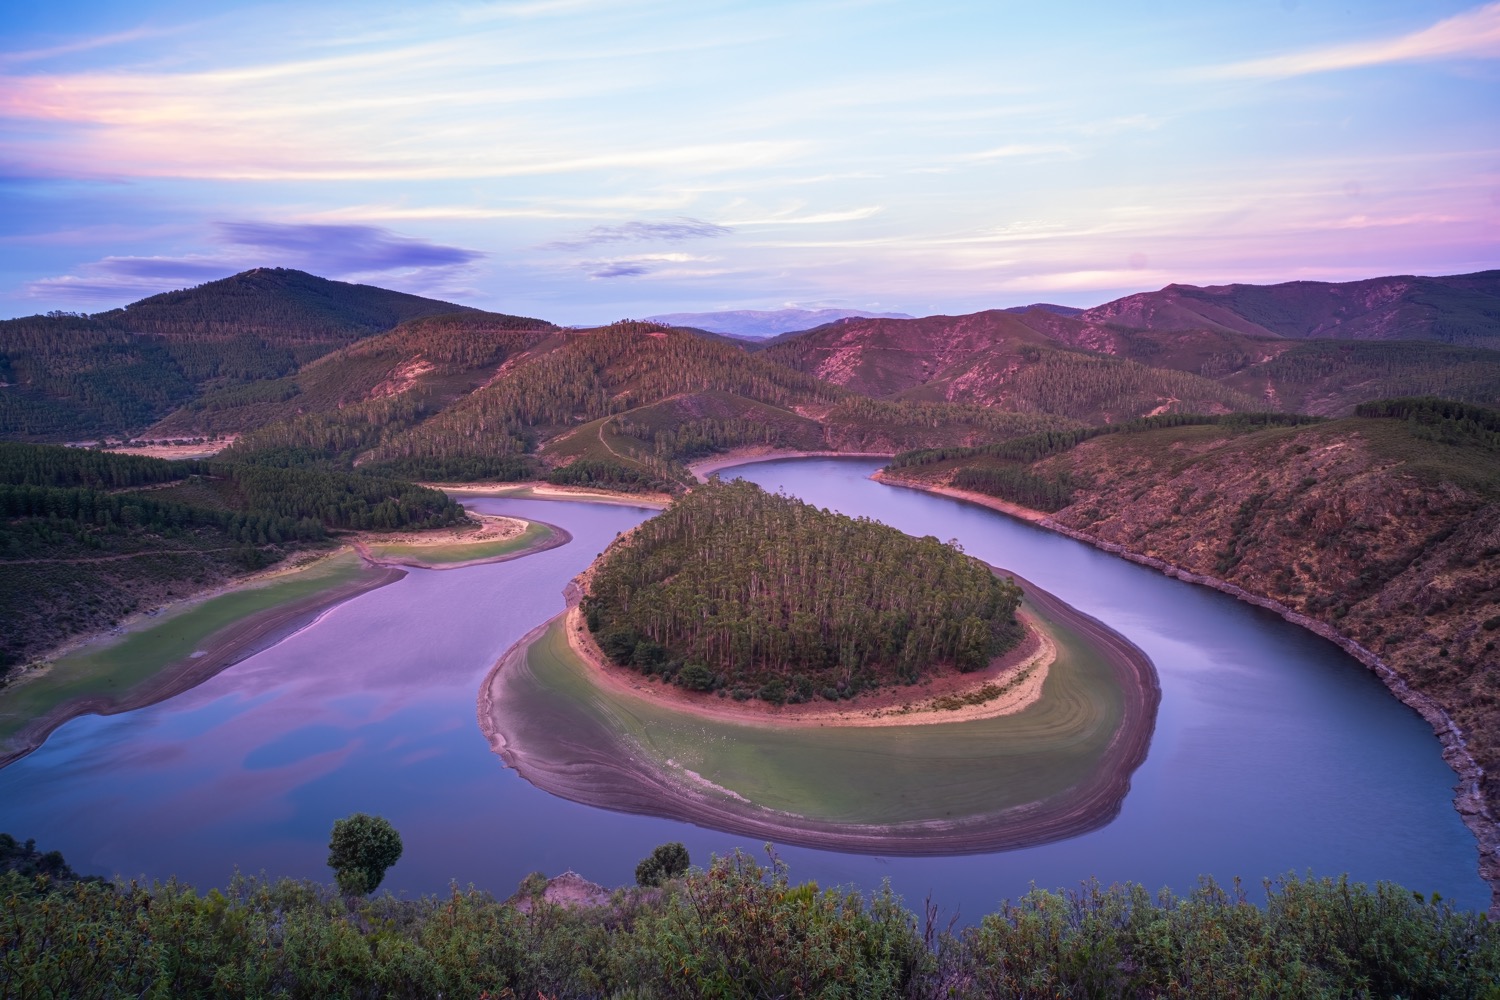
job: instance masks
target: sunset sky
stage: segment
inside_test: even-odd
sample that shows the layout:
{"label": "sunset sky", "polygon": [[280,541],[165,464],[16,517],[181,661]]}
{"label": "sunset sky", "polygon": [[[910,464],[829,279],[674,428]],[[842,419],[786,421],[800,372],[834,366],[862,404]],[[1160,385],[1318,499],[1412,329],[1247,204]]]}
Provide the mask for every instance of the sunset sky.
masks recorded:
{"label": "sunset sky", "polygon": [[0,317],[58,310],[94,311],[258,266],[285,266],[573,324],[663,312],[804,305],[951,314],[1043,300],[1084,306],[1176,281],[1199,284],[1458,273],[1500,265],[1500,3],[1274,0],[1049,4],[1028,0],[803,0],[787,3],[554,0],[450,4],[97,2],[5,4],[0,23]]}

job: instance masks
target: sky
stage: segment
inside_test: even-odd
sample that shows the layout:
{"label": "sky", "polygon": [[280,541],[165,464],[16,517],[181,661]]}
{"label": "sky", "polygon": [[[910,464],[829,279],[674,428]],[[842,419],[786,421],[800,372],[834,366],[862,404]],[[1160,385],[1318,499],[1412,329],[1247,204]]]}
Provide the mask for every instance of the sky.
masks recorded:
{"label": "sky", "polygon": [[49,0],[0,8],[0,316],[97,311],[258,266],[281,266],[574,325],[669,312],[796,306],[955,314],[1040,301],[1086,306],[1167,284],[1347,280],[1391,274],[1453,274],[1500,267],[1500,5],[1418,0],[1140,0],[1131,4],[995,0],[798,0],[794,2],[555,0],[405,4]]}

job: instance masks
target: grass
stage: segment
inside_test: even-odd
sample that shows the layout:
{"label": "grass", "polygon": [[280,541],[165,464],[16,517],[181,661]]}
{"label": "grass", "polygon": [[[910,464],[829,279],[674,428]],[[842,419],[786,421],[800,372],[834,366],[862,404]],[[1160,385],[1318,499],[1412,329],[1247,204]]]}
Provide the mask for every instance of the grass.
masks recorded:
{"label": "grass", "polygon": [[[1059,655],[1049,672],[1040,701],[1018,714],[993,719],[912,726],[778,728],[705,719],[627,694],[598,688],[568,645],[560,621],[530,648],[530,676],[510,688],[510,694],[525,700],[508,711],[517,731],[505,734],[527,753],[548,760],[567,759],[569,745],[647,756],[665,772],[680,777],[685,768],[759,806],[814,819],[855,824],[881,824],[981,816],[1048,799],[1078,784],[1105,762],[1106,749],[1123,716],[1122,695],[1107,665],[1079,637],[1050,621],[1044,623],[1058,645]],[[921,700],[921,688],[913,688],[913,700]]]}
{"label": "grass", "polygon": [[547,526],[536,522],[528,522],[525,531],[511,538],[493,541],[433,545],[403,544],[370,545],[370,552],[377,558],[386,559],[405,558],[426,564],[439,565],[491,559],[524,550],[547,539],[553,533]]}
{"label": "grass", "polygon": [[70,700],[99,696],[118,698],[156,675],[162,668],[188,658],[216,633],[252,615],[329,590],[358,578],[364,567],[353,553],[343,553],[307,568],[252,586],[236,589],[200,603],[189,604],[134,625],[122,636],[102,644],[95,643],[57,659],[45,673],[0,690],[0,743],[11,738],[25,725]]}

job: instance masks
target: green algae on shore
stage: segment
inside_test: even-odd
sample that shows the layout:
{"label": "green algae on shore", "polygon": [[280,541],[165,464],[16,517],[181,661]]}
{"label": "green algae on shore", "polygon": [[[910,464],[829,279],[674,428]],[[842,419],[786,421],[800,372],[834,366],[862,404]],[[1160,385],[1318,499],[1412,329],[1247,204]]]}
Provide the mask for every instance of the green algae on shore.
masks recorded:
{"label": "green algae on shore", "polygon": [[402,577],[400,569],[368,567],[354,552],[345,551],[302,568],[276,574],[210,597],[184,600],[67,651],[39,671],[0,691],[0,766],[23,755],[69,718],[88,713],[111,714],[151,704],[187,689],[297,630],[329,607]]}
{"label": "green algae on shore", "polygon": [[480,695],[480,723],[505,762],[546,791],[587,804],[694,821],[702,825],[809,846],[874,853],[917,854],[962,853],[1039,843],[1095,828],[1113,816],[1150,739],[1158,694],[1153,667],[1136,649],[1099,624],[1029,586],[1027,607],[1059,649],[1037,702],[1014,715],[926,725],[791,726],[749,718],[743,723],[680,709],[595,682],[590,667],[570,648],[561,618],[532,634],[501,661]]}

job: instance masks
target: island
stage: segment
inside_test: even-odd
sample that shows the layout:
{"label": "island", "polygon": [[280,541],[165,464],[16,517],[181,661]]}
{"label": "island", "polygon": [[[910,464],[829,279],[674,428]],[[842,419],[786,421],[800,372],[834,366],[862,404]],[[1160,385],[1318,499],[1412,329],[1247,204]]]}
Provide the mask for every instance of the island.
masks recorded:
{"label": "island", "polygon": [[1160,693],[1150,660],[1124,638],[1044,592],[931,537],[916,539],[869,519],[853,519],[742,483],[713,481],[678,498],[666,512],[621,537],[569,588],[569,611],[530,633],[500,660],[480,691],[478,718],[495,751],[524,777],[551,793],[595,806],[670,817],[779,842],[868,853],[953,854],[1016,847],[1072,836],[1110,821],[1149,745]]}

